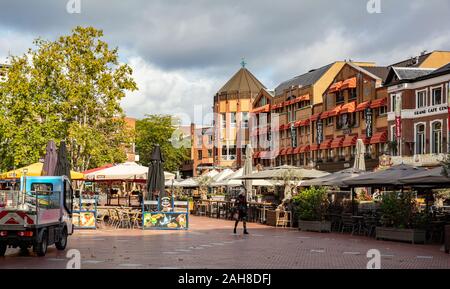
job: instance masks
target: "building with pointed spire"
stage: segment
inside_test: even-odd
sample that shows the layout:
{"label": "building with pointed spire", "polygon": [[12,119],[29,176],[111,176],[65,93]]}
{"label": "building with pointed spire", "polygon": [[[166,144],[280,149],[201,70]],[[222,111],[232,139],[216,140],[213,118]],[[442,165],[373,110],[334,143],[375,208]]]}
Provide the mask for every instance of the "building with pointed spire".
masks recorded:
{"label": "building with pointed spire", "polygon": [[214,141],[215,145],[214,156],[214,165],[218,167],[235,168],[240,168],[243,164],[246,144],[250,143],[249,132],[249,119],[253,101],[260,91],[267,88],[246,68],[244,59],[241,64],[241,69],[218,91],[214,97],[214,103],[213,110],[215,115],[214,120]]}

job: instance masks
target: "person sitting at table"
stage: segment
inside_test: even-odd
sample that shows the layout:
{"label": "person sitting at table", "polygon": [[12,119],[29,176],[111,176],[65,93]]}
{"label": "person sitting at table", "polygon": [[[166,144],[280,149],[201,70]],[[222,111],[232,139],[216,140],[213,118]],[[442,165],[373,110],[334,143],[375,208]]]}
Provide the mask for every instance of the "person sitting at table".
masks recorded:
{"label": "person sitting at table", "polygon": [[237,218],[235,224],[234,230],[234,234],[238,233],[237,232],[237,228],[239,221],[243,221],[244,234],[249,234],[246,227],[247,217],[248,206],[245,194],[244,192],[241,192],[237,198],[235,202],[235,207],[237,210]]}

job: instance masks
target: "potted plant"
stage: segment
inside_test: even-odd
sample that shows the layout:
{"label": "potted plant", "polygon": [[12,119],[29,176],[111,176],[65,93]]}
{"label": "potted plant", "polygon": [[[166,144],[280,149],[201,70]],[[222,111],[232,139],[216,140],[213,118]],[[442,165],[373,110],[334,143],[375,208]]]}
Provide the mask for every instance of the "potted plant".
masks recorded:
{"label": "potted plant", "polygon": [[294,197],[294,204],[296,208],[296,215],[298,218],[298,222],[299,230],[319,232],[331,232],[331,222],[326,220],[326,216],[329,207],[329,203],[327,191],[323,188],[312,187],[312,188],[302,191],[301,193]]}
{"label": "potted plant", "polygon": [[382,226],[376,227],[376,238],[379,239],[410,242],[414,243],[425,243],[426,239],[426,231],[424,227],[427,223],[425,219],[426,215],[417,214],[415,200],[410,192],[398,193],[393,193],[384,194],[380,206],[382,215],[381,220]]}
{"label": "potted plant", "polygon": [[257,196],[256,194],[256,199],[257,203],[262,203],[263,195],[258,194]]}

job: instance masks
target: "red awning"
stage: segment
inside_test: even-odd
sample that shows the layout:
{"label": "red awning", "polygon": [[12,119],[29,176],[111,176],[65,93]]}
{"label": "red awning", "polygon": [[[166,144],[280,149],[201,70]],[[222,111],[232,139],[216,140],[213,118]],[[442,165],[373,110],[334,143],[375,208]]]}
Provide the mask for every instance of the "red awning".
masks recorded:
{"label": "red awning", "polygon": [[310,151],[310,147],[311,146],[308,145],[300,147],[300,151],[298,152],[303,153],[308,152]]}
{"label": "red awning", "polygon": [[345,80],[340,88],[340,89],[344,89],[355,88],[357,87],[357,81],[356,77],[355,77]]}
{"label": "red awning", "polygon": [[339,105],[333,109],[326,112],[322,113],[321,119],[326,119],[332,117],[333,117],[339,114],[342,108],[342,105]]}
{"label": "red awning", "polygon": [[356,107],[356,112],[364,111],[368,108],[370,107],[371,103],[370,101],[365,101],[367,102],[364,102],[360,104]]}
{"label": "red awning", "polygon": [[329,116],[330,112],[328,111],[324,112],[321,114],[320,120],[321,119],[327,119]]}
{"label": "red awning", "polygon": [[340,90],[341,87],[343,83],[342,82],[342,81],[335,83],[332,85],[330,87],[328,91],[331,93],[335,92],[339,90]]}
{"label": "red awning", "polygon": [[371,139],[370,144],[374,144],[385,143],[387,142],[387,138],[388,134],[386,131],[384,132],[375,133]]}
{"label": "red awning", "polygon": [[357,142],[358,136],[359,135],[354,135],[356,136],[346,136],[342,145],[342,147],[348,147],[355,146]]}
{"label": "red awning", "polygon": [[331,148],[337,148],[341,147],[344,141],[344,137],[338,137],[334,139],[331,144]]}
{"label": "red awning", "polygon": [[293,152],[293,154],[299,154],[301,149],[301,145],[300,147],[295,148]]}
{"label": "red awning", "polygon": [[292,155],[294,153],[294,149],[292,148],[287,148],[285,154],[288,155]]}
{"label": "red awning", "polygon": [[340,110],[340,114],[348,113],[352,113],[355,112],[356,108],[356,102],[351,102],[349,103],[348,103],[342,106],[342,109]]}
{"label": "red awning", "polygon": [[310,151],[315,151],[319,150],[320,145],[318,144],[314,144],[310,146]]}
{"label": "red awning", "polygon": [[260,158],[267,159],[269,156],[270,158],[270,152],[268,151],[262,151],[260,155]]}
{"label": "red awning", "polygon": [[321,145],[320,143],[320,148],[321,150],[325,149],[329,149],[331,146],[332,141],[333,143],[333,139],[326,139],[328,140],[324,140],[322,143]]}
{"label": "red awning", "polygon": [[318,120],[320,118],[320,114],[322,113],[318,113],[313,115],[308,119],[313,122]]}
{"label": "red awning", "polygon": [[283,103],[279,103],[281,104],[272,105],[271,107],[271,111],[272,110],[278,109],[283,107]]}
{"label": "red awning", "polygon": [[373,100],[370,107],[373,109],[379,108],[387,105],[387,98],[385,98],[381,99]]}
{"label": "red awning", "polygon": [[265,113],[270,112],[271,107],[269,103],[268,105],[266,105],[262,107],[257,108],[252,110],[252,113],[258,114],[259,113]]}
{"label": "red awning", "polygon": [[365,136],[359,138],[363,141],[363,142],[365,145],[369,145],[370,143],[370,138],[368,138]]}
{"label": "red awning", "polygon": [[254,152],[253,158],[258,159],[260,157],[261,153],[262,152],[256,152],[255,154]]}
{"label": "red awning", "polygon": [[285,149],[280,149],[279,154],[280,155],[286,155],[286,153],[287,149],[283,148]]}

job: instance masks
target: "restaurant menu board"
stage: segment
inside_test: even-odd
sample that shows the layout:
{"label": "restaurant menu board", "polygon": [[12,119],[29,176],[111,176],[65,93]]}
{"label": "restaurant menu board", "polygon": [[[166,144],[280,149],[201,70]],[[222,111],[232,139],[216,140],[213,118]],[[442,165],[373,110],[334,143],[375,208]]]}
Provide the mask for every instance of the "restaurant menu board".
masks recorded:
{"label": "restaurant menu board", "polygon": [[142,219],[142,223],[143,229],[170,230],[187,230],[189,225],[188,223],[189,213],[189,202],[185,201],[174,201],[174,198],[165,197],[160,200],[156,201],[145,201],[143,206]]}
{"label": "restaurant menu board", "polygon": [[188,218],[187,213],[172,213],[156,212],[154,213],[148,212],[144,214],[144,228],[147,229],[155,228],[160,229],[187,229],[187,222]]}
{"label": "restaurant menu board", "polygon": [[75,209],[73,215],[72,221],[75,228],[80,229],[96,229],[97,207],[97,198],[91,199],[86,199],[80,198],[78,199],[74,199],[74,205]]}

